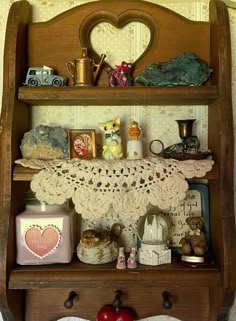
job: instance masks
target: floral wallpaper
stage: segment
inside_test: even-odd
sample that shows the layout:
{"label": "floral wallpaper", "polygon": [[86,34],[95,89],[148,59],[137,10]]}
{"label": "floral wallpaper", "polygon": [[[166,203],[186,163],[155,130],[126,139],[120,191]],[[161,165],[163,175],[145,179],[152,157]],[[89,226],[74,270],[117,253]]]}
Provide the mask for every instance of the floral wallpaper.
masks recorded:
{"label": "floral wallpaper", "polygon": [[[119,108],[119,116],[121,116],[124,145],[127,139],[127,128],[130,119],[135,119],[139,124],[142,129],[142,138],[145,155],[150,155],[148,148],[149,142],[153,139],[161,139],[166,147],[179,141],[177,124],[174,120],[184,118],[195,118],[196,122],[194,123],[193,132],[200,138],[202,151],[207,149],[207,108],[204,106],[181,106],[177,109],[173,106],[166,107],[162,106],[126,106],[123,108]],[[149,29],[140,23],[130,23],[126,27],[119,31],[108,23],[101,23],[94,28],[91,37],[92,43],[97,52],[104,53],[107,55],[107,61],[112,65],[120,64],[122,60],[133,62],[142,54],[149,42]],[[34,127],[40,124],[53,126],[54,125],[60,125],[65,128],[95,128],[99,133],[98,122],[111,119],[117,115],[117,106],[105,106],[97,109],[92,106],[41,106],[41,108],[33,108],[32,125]],[[81,0],[29,0],[33,7],[33,22],[46,21],[58,14],[73,7],[91,1]],[[150,2],[157,3],[169,8],[190,19],[208,21],[208,0],[201,0],[197,1],[189,0],[151,0]],[[2,95],[3,69],[3,57],[5,30],[8,13],[10,6],[15,0],[1,0],[0,6],[0,96]],[[234,116],[236,113],[236,9],[228,8],[229,12],[231,28],[232,48],[232,80]],[[145,319],[147,321],[176,321],[176,319],[166,316],[156,316],[156,317]],[[236,301],[230,314],[230,321],[236,320]],[[63,318],[62,321],[77,321],[82,319],[76,318]],[[84,226],[91,226],[92,222],[83,222]],[[236,117],[234,117],[234,127],[236,132]],[[127,227],[133,233],[130,223]],[[126,46],[119,46],[123,42]],[[94,222],[95,225],[102,223]],[[115,218],[111,212],[111,217]]]}

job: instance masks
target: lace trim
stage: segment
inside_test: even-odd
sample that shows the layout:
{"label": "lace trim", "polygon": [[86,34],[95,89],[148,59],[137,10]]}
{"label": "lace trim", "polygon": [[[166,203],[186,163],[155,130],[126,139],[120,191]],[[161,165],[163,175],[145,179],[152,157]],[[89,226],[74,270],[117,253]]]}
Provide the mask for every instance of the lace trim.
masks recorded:
{"label": "lace trim", "polygon": [[34,175],[31,183],[31,187],[39,200],[47,202],[49,204],[63,204],[67,199],[71,198],[75,206],[75,210],[87,219],[96,219],[101,217],[112,207],[119,214],[122,219],[130,219],[135,220],[146,213],[149,205],[158,206],[161,210],[171,206],[175,207],[185,198],[188,188],[188,184],[186,180],[194,177],[203,177],[207,172],[211,170],[214,163],[214,160],[190,160],[180,161],[173,159],[166,159],[159,157],[136,160],[129,160],[125,159],[117,161],[107,161],[98,159],[88,160],[83,160],[76,158],[68,160],[51,160],[47,161],[39,160],[31,160],[21,159],[16,161],[17,164],[35,169],[40,169],[40,172]]}

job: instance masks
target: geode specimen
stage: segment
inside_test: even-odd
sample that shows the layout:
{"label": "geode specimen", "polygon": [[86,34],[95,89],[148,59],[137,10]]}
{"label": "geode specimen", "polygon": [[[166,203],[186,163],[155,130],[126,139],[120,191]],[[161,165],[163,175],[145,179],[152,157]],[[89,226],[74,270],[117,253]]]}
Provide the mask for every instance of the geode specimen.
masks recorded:
{"label": "geode specimen", "polygon": [[21,142],[20,149],[21,149],[22,157],[26,159],[58,159],[67,158],[69,153],[68,152],[68,143],[67,134],[65,130],[60,126],[54,127],[40,125],[30,131],[25,133]]}
{"label": "geode specimen", "polygon": [[135,82],[136,82],[145,86],[199,86],[203,84],[211,76],[212,70],[206,62],[193,53],[183,53],[174,58],[167,62],[155,62],[151,64],[139,75],[135,78]]}

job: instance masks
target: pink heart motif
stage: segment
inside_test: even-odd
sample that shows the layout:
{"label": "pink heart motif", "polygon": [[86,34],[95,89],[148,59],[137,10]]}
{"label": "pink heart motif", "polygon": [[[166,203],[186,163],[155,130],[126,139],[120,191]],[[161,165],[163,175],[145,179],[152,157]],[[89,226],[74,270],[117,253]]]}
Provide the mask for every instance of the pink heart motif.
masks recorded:
{"label": "pink heart motif", "polygon": [[48,225],[43,228],[42,227],[37,225],[34,225],[29,227],[25,233],[25,244],[27,249],[33,254],[38,257],[42,259],[49,255],[53,253],[60,243],[61,241],[61,233],[59,229],[55,226],[53,225]]}

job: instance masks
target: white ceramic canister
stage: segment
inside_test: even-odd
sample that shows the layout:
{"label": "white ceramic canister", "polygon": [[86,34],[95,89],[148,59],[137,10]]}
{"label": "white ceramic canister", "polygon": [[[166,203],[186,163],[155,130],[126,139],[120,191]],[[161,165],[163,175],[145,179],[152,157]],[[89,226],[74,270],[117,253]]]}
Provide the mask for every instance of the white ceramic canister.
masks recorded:
{"label": "white ceramic canister", "polygon": [[71,211],[67,203],[62,205],[49,205],[44,202],[41,202],[37,200],[32,192],[27,192],[25,199],[25,210],[16,217],[16,235],[17,253],[16,262],[21,265],[53,264],[54,263],[68,263],[71,261],[74,248],[73,247],[73,240],[72,225],[74,212]]}

